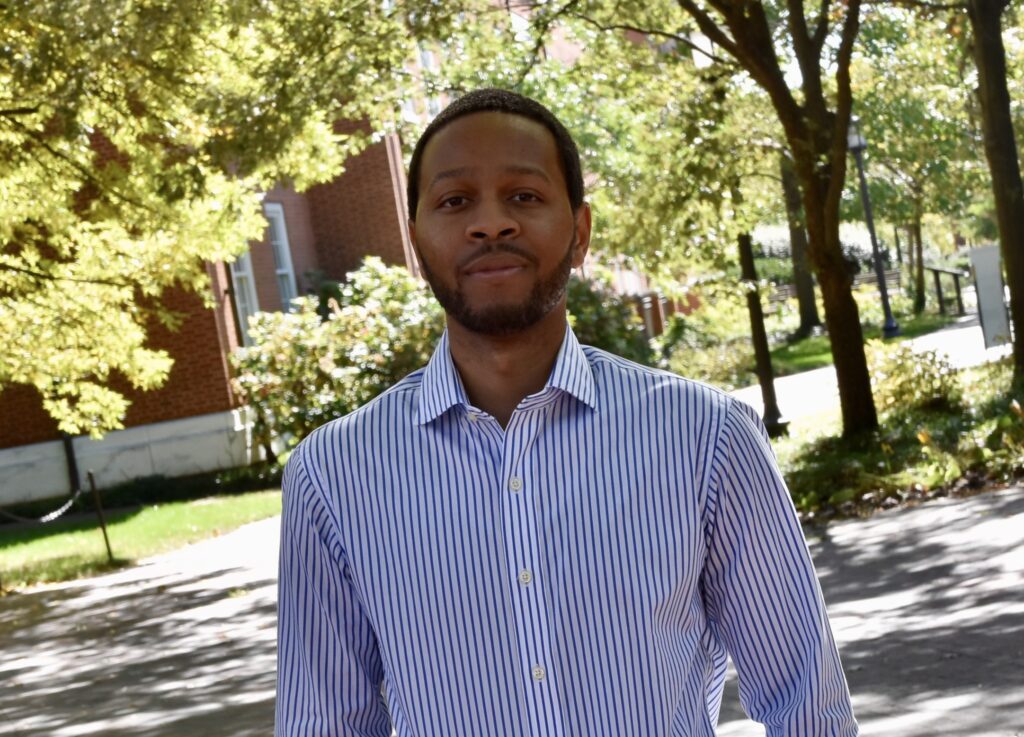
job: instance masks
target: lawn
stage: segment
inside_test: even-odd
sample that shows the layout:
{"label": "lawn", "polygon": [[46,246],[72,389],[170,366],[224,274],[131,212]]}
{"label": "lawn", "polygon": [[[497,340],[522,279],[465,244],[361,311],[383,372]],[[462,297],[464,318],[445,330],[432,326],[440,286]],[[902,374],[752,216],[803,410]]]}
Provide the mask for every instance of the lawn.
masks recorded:
{"label": "lawn", "polygon": [[73,579],[132,564],[138,560],[228,532],[242,525],[279,514],[281,509],[280,490],[268,490],[228,496],[217,496],[186,502],[174,502],[108,511],[106,517],[114,563],[108,561],[102,533],[94,516],[82,515],[73,520],[55,522],[45,525],[0,525],[0,580],[4,589]]}
{"label": "lawn", "polygon": [[[817,335],[792,343],[778,345],[771,350],[773,372],[775,376],[784,376],[830,365],[833,363],[828,335]],[[953,322],[956,317],[929,313],[923,313],[912,317],[903,317],[899,319],[900,335],[895,340],[899,341],[914,338],[937,330]],[[865,340],[878,339],[882,338],[880,325],[870,325],[863,328]]]}

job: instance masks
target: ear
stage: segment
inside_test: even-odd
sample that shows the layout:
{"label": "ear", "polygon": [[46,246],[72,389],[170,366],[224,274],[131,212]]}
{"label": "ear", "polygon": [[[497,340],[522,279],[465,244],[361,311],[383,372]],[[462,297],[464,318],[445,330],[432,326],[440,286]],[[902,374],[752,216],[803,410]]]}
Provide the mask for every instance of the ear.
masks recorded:
{"label": "ear", "polygon": [[422,259],[417,241],[415,220],[409,218],[407,221],[407,230],[412,248],[415,254],[420,273],[423,271],[422,264]]}
{"label": "ear", "polygon": [[573,268],[579,268],[583,263],[586,255],[589,249],[591,233],[592,220],[591,209],[589,203],[583,202],[574,215],[575,220],[574,225],[576,237],[576,243],[572,260],[572,264]]}

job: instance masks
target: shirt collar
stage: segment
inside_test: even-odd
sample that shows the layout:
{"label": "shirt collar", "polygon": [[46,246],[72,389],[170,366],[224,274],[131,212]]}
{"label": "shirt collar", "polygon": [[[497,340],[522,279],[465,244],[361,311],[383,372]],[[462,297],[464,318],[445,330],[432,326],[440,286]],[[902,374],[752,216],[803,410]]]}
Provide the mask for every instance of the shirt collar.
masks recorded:
{"label": "shirt collar", "polygon": [[[435,419],[456,405],[470,406],[463,383],[451,357],[447,329],[442,336],[422,376],[416,424],[425,424]],[[586,355],[572,330],[567,326],[564,338],[550,375],[543,390],[534,396],[546,393],[549,388],[561,390],[596,410],[596,388],[592,369]]]}

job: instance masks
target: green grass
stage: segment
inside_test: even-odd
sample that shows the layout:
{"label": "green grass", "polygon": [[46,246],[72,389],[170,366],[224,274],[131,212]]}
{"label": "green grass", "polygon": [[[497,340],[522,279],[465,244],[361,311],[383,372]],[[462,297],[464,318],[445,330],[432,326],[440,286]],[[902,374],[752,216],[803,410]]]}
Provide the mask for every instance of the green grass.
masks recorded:
{"label": "green grass", "polygon": [[111,547],[116,560],[112,565],[108,560],[102,534],[94,515],[84,515],[72,520],[41,525],[0,527],[0,581],[5,589],[73,579],[129,565],[138,560],[228,532],[242,525],[279,514],[281,507],[281,492],[274,490],[108,511],[106,516]]}
{"label": "green grass", "polygon": [[[833,361],[828,335],[817,335],[789,344],[778,345],[771,352],[774,376],[783,376],[831,365]],[[911,339],[937,330],[955,321],[953,316],[925,313],[912,317],[898,318],[901,334],[895,341]],[[881,339],[881,327],[876,324],[863,328],[865,340]]]}

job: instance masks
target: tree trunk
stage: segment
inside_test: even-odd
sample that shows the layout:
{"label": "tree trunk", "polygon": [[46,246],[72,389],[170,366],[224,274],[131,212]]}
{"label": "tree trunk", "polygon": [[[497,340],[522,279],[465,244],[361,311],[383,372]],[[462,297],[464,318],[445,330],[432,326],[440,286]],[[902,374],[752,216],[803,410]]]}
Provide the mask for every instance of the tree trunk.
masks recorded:
{"label": "tree trunk", "polygon": [[1015,384],[1024,381],[1024,342],[1021,338],[1021,331],[1024,327],[1024,190],[1012,120],[1007,82],[1006,56],[1001,34],[1001,14],[1007,6],[1006,0],[968,0],[967,9],[974,35],[973,50],[979,78],[978,94],[980,102],[985,151],[991,174],[1000,242],[1010,296],[1010,313],[1015,340],[1013,350]]}
{"label": "tree trunk", "polygon": [[920,212],[915,211],[914,219],[911,225],[911,252],[915,254],[914,264],[912,268],[914,281],[914,296],[913,309],[915,314],[920,314],[924,311],[926,303],[925,280],[923,257],[922,216]]}
{"label": "tree trunk", "polygon": [[808,248],[806,231],[804,226],[800,192],[791,160],[784,153],[780,158],[780,166],[791,244],[791,256],[793,271],[793,281],[798,302],[800,321],[798,328],[793,336],[794,339],[801,339],[810,335],[813,329],[821,324],[817,309],[812,275],[807,255]]}
{"label": "tree trunk", "polygon": [[809,241],[809,255],[817,276],[825,311],[825,318],[839,390],[844,436],[850,436],[879,427],[864,348],[864,339],[857,306],[852,293],[852,272],[843,254],[839,237],[839,219],[838,206],[831,212],[824,206],[828,187],[827,177],[818,166],[818,155],[795,156],[796,171],[800,179]]}

